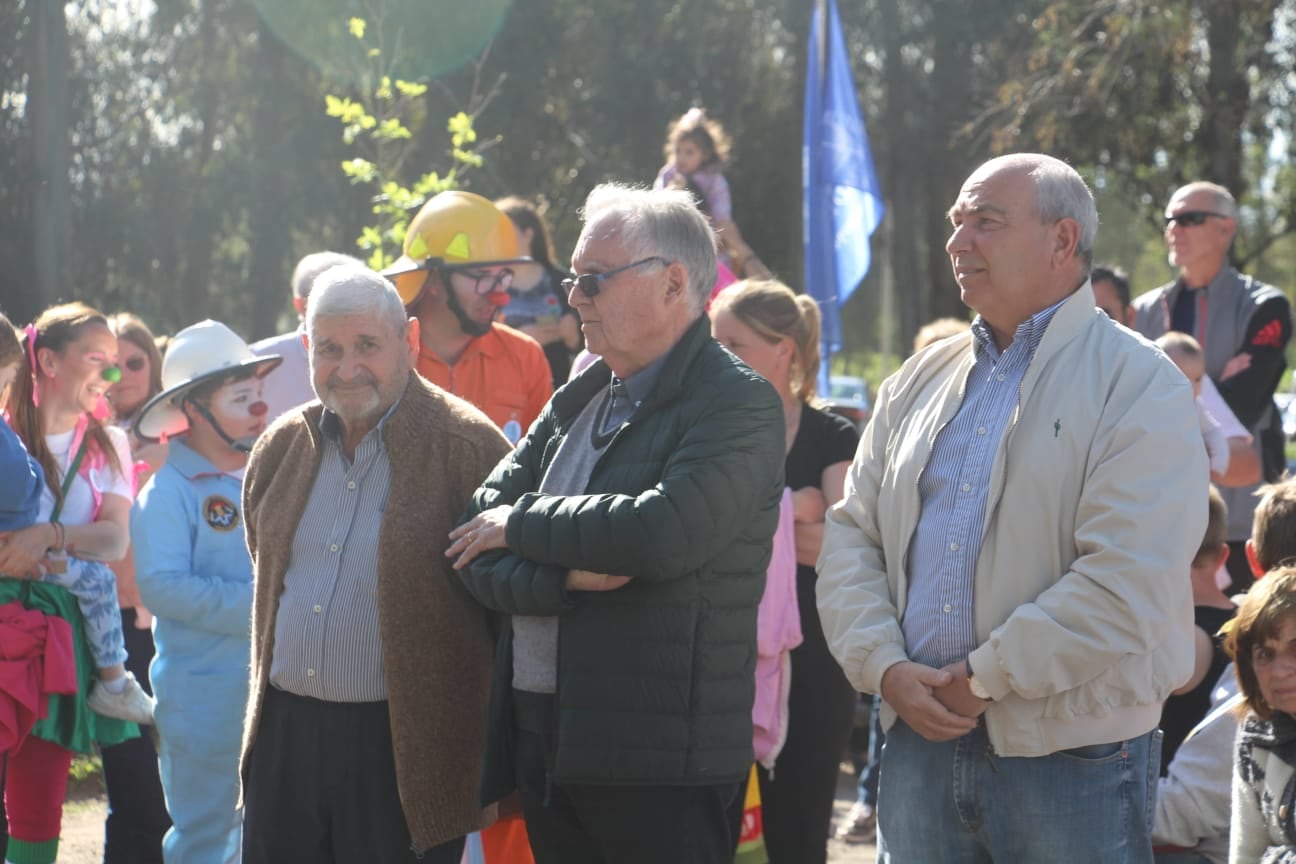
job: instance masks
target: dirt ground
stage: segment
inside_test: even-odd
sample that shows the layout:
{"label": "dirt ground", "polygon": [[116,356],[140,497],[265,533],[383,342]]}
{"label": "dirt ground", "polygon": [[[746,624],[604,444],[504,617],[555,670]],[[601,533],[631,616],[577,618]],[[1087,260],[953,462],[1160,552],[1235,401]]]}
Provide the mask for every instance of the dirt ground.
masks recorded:
{"label": "dirt ground", "polygon": [[[65,807],[59,864],[99,864],[102,860],[103,825],[106,812],[106,801],[97,778],[92,778],[79,787],[70,790],[68,803]],[[829,841],[829,863],[834,864],[873,864],[876,854],[874,845],[850,845]],[[844,817],[854,799],[855,787],[848,763],[843,765],[834,812],[834,825]]]}

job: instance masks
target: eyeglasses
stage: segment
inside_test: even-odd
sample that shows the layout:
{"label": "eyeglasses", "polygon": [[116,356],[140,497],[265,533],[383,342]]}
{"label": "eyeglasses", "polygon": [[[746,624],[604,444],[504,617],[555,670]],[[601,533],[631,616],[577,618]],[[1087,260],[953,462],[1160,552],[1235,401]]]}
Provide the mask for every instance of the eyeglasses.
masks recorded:
{"label": "eyeglasses", "polygon": [[513,270],[505,269],[495,272],[475,272],[464,269],[445,268],[452,278],[455,275],[460,275],[472,281],[472,292],[479,296],[497,292],[507,292],[511,287],[514,277]]}
{"label": "eyeglasses", "polygon": [[147,358],[143,356],[138,355],[129,358],[120,365],[124,366],[129,372],[139,372],[143,370],[147,363]]}
{"label": "eyeglasses", "polygon": [[1210,218],[1230,218],[1226,214],[1210,211],[1196,210],[1192,211],[1185,211],[1177,214],[1164,216],[1167,228],[1172,223],[1184,227],[1194,227],[1202,225]]}
{"label": "eyeglasses", "polygon": [[564,280],[560,283],[565,293],[570,294],[573,288],[579,288],[586,297],[592,299],[600,293],[602,281],[625,271],[651,263],[659,262],[664,265],[669,265],[671,261],[660,256],[650,256],[620,267],[596,274],[583,274]]}

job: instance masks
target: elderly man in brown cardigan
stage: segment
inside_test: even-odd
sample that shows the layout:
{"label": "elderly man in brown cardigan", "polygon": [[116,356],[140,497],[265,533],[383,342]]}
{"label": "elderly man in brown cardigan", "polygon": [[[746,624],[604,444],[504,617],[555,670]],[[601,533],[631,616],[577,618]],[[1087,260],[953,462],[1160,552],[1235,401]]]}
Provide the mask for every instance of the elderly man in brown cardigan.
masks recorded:
{"label": "elderly man in brown cardigan", "polygon": [[407,318],[396,290],[372,270],[346,265],[322,273],[314,287],[306,323],[312,383],[320,400],[288,414],[263,435],[251,455],[244,484],[246,530],[255,570],[250,696],[243,747],[245,864],[413,861],[459,863],[465,835],[483,825],[478,793],[494,642],[491,618],[466,592],[445,559],[446,537],[477,487],[510,446],[481,411],[421,379],[412,369],[419,347],[418,322]]}

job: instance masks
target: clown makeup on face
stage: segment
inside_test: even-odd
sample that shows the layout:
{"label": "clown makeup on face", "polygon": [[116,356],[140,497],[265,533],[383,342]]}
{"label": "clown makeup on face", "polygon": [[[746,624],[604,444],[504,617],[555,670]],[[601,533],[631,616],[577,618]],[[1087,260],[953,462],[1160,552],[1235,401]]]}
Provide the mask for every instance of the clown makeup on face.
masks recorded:
{"label": "clown makeup on face", "polygon": [[266,404],[261,399],[263,382],[261,378],[255,377],[224,384],[211,395],[208,405],[211,414],[227,433],[235,439],[252,438],[265,429]]}

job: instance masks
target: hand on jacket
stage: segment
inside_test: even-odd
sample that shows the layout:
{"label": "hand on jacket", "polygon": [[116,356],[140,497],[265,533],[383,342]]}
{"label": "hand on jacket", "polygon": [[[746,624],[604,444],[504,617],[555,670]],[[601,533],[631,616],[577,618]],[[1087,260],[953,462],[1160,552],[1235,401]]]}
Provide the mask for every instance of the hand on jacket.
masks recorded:
{"label": "hand on jacket", "polygon": [[459,570],[466,566],[481,553],[494,549],[507,548],[506,530],[511,507],[507,505],[501,505],[482,512],[467,522],[451,531],[449,537],[452,542],[445,553],[447,557],[456,559],[452,565],[454,569]]}
{"label": "hand on jacket", "polygon": [[[953,686],[954,675],[947,669],[936,669],[909,660],[891,665],[883,675],[880,688],[882,699],[892,707],[906,724],[925,739],[935,742],[947,741],[961,737],[976,728],[976,720],[953,711],[940,697],[942,689]],[[966,679],[961,686],[966,690]]]}
{"label": "hand on jacket", "polygon": [[583,570],[569,570],[566,582],[566,588],[570,591],[578,590],[585,591],[610,591],[621,587],[630,581],[630,577],[595,573]]}

